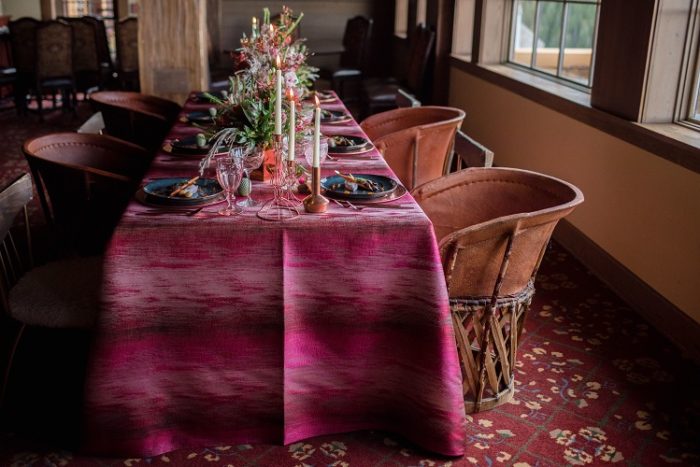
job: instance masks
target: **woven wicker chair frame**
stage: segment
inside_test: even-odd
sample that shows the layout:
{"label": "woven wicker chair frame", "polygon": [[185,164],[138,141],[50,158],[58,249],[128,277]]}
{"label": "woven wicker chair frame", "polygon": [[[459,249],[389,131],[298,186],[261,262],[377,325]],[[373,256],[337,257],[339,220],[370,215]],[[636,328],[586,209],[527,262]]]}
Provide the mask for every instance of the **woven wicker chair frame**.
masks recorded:
{"label": "woven wicker chair frame", "polygon": [[514,372],[518,347],[526,316],[534,294],[534,281],[552,232],[557,222],[583,201],[583,195],[576,187],[561,180],[525,170],[501,168],[471,168],[428,182],[411,192],[433,223],[440,248],[463,377],[463,390],[466,410],[471,413],[493,408],[510,400],[515,391]]}

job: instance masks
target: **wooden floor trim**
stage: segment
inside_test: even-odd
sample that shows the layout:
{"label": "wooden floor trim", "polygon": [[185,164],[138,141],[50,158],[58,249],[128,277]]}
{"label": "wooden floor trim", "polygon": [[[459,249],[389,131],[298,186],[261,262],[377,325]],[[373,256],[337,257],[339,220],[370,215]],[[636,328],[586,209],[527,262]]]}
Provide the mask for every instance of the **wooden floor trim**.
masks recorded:
{"label": "wooden floor trim", "polygon": [[669,301],[570,223],[563,219],[558,225],[553,236],[555,240],[580,261],[654,327],[679,347],[685,356],[700,363],[700,324],[692,319],[679,308]]}

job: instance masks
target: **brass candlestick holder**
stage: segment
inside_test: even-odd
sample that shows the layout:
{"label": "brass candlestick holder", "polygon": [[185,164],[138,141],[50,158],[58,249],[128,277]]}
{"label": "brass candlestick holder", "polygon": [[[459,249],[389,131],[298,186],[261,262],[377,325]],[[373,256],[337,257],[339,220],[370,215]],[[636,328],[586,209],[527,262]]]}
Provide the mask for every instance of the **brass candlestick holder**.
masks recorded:
{"label": "brass candlestick holder", "polygon": [[312,192],[302,201],[306,212],[318,214],[326,212],[329,203],[328,199],[321,195],[320,190],[320,167],[312,167]]}

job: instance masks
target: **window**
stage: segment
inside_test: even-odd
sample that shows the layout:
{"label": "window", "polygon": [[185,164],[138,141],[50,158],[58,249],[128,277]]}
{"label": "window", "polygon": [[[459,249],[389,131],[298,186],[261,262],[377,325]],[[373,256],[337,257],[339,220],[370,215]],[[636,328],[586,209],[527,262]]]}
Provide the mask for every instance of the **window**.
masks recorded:
{"label": "window", "polygon": [[573,83],[587,87],[591,85],[598,17],[600,0],[514,0],[513,4],[509,46],[508,62],[518,65]]}
{"label": "window", "polygon": [[114,51],[116,50],[115,29],[115,20],[112,0],[63,0],[62,5],[63,15],[67,17],[73,17],[92,16],[100,18],[104,20],[105,28],[109,47],[112,52],[114,59]]}
{"label": "window", "polygon": [[453,25],[452,55],[463,60],[471,61],[474,27],[475,0],[455,0],[454,18]]}
{"label": "window", "polygon": [[[691,124],[697,129],[700,127],[700,7],[696,7],[694,12],[691,13],[691,20],[686,44],[689,50],[687,57],[689,62],[687,65],[688,75],[687,82],[692,86],[686,90],[684,98],[686,107],[685,115],[681,115],[681,120],[685,120]],[[694,61],[690,60],[694,57]]]}
{"label": "window", "polygon": [[395,5],[395,16],[394,35],[403,38],[407,38],[408,26],[408,22],[409,4],[408,0],[396,0]]}

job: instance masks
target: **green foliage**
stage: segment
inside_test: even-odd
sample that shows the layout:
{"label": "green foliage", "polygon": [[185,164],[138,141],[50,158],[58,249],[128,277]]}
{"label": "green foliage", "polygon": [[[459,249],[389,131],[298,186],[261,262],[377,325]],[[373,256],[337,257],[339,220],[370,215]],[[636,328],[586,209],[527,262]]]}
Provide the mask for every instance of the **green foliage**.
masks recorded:
{"label": "green foliage", "polygon": [[261,100],[255,99],[247,99],[241,103],[241,109],[245,117],[246,122],[235,132],[234,141],[239,144],[245,145],[251,148],[257,146],[266,147],[273,138],[274,128],[274,99]]}
{"label": "green foliage", "polygon": [[[580,4],[570,3],[568,7],[565,40],[565,48],[591,48],[593,43],[593,36],[595,28],[596,12],[596,4]],[[553,47],[558,48],[561,34],[562,16],[564,11],[562,2],[540,1],[538,27],[538,39],[543,42],[545,47]],[[537,1],[533,0],[520,0],[518,3],[522,13],[521,20],[523,25],[533,31]]]}

